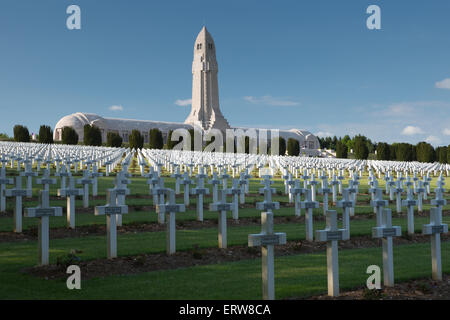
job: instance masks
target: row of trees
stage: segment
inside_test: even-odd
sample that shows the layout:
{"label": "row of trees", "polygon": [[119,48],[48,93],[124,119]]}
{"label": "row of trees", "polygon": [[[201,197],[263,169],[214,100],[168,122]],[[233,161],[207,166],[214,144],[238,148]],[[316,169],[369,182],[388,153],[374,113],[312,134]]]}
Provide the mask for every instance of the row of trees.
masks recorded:
{"label": "row of trees", "polygon": [[[369,139],[361,134],[351,138],[347,135],[342,138],[335,137],[318,138],[320,143],[321,148],[336,150],[336,158],[347,158],[352,150],[355,159],[368,159],[369,155],[376,153],[376,159],[383,160],[432,162],[437,161],[441,163],[450,163],[450,145],[447,147],[439,147],[435,149],[432,145],[426,142],[420,142],[415,145],[407,143],[397,143],[389,144],[384,142],[374,143]],[[164,146],[163,134],[159,129],[155,128],[149,131],[149,148],[154,149],[173,149],[174,146],[181,142],[183,138],[181,137],[176,141],[172,141],[173,130],[169,130],[167,144]],[[98,127],[89,125],[84,125],[84,145],[102,146],[102,135],[101,131]],[[287,155],[296,156],[300,155],[300,145],[298,140],[291,138],[286,142],[285,138],[279,137],[279,155]],[[78,135],[74,129],[70,127],[63,127],[61,139],[63,144],[73,145],[78,144],[79,139]],[[14,132],[14,141],[21,142],[31,142],[31,137],[27,127],[20,125],[16,125],[13,130]],[[39,130],[39,134],[36,139],[41,143],[49,144],[53,143],[53,132],[50,126],[42,125]],[[143,148],[144,144],[144,138],[139,130],[133,130],[129,137],[129,146],[134,149]],[[121,147],[123,142],[122,137],[117,133],[108,131],[106,145],[112,147]],[[250,138],[245,136],[245,153],[250,153]],[[190,129],[189,132],[191,136],[191,150],[194,150],[194,129]],[[235,142],[234,153],[238,150]],[[5,134],[4,138],[5,140],[8,138]],[[223,150],[226,150],[225,145]]]}
{"label": "row of trees", "polygon": [[368,159],[369,155],[376,153],[376,160],[408,161],[431,162],[437,161],[443,163],[450,163],[450,155],[448,151],[450,147],[439,147],[435,149],[432,145],[426,142],[420,142],[415,145],[407,143],[395,143],[389,144],[384,142],[374,143],[365,136],[359,135],[351,138],[347,135],[343,138],[332,137],[318,138],[322,148],[331,149],[336,150],[336,158],[347,158],[350,152],[352,151],[356,159]]}

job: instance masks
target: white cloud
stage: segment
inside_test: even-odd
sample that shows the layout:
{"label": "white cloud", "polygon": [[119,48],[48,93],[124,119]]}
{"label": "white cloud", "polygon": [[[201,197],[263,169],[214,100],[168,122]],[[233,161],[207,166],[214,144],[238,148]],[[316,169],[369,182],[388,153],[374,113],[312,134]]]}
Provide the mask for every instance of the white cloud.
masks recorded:
{"label": "white cloud", "polygon": [[450,91],[450,78],[447,78],[441,81],[436,82],[435,84],[436,88],[443,89],[449,89]]}
{"label": "white cloud", "polygon": [[187,106],[192,104],[192,99],[187,99],[181,100],[183,99],[179,99],[175,101],[175,104],[179,106]]}
{"label": "white cloud", "polygon": [[449,136],[450,136],[450,128],[444,128],[442,132],[444,135]]}
{"label": "white cloud", "polygon": [[329,132],[320,131],[315,134],[318,137],[324,138],[327,137],[331,137],[335,136],[333,134]]}
{"label": "white cloud", "polygon": [[259,104],[273,106],[297,106],[301,104],[297,101],[293,101],[288,99],[280,98],[276,98],[269,95],[265,95],[267,96],[258,97],[250,96],[245,96],[243,99],[253,104]]}
{"label": "white cloud", "polygon": [[402,134],[405,135],[411,135],[422,134],[424,133],[422,129],[418,127],[412,126],[407,126],[402,130]]}
{"label": "white cloud", "polygon": [[424,140],[427,142],[433,145],[439,145],[441,143],[441,139],[438,138],[438,137],[430,135],[431,136],[429,136]]}
{"label": "white cloud", "polygon": [[112,111],[123,111],[123,107],[119,105],[113,105],[108,108],[108,109]]}

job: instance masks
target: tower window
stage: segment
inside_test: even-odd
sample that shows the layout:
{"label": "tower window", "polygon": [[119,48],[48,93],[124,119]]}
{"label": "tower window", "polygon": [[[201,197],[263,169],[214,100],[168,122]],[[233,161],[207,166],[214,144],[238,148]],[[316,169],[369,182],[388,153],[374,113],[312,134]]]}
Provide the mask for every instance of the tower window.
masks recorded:
{"label": "tower window", "polygon": [[209,50],[210,49],[214,48],[213,47],[213,46],[210,42],[208,45]]}
{"label": "tower window", "polygon": [[200,42],[198,45],[197,43],[197,48],[198,50],[202,48],[202,44]]}

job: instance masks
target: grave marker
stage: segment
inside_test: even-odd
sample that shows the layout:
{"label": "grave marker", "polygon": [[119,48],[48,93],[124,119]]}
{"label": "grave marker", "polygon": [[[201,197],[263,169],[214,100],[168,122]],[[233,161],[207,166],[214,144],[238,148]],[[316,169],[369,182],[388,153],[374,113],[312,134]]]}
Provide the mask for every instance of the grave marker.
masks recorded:
{"label": "grave marker", "polygon": [[25,217],[32,217],[39,218],[38,239],[38,260],[40,265],[48,265],[49,261],[49,216],[62,216],[62,207],[50,207],[49,202],[49,191],[44,190],[40,190],[40,205],[35,208],[26,208],[25,213]]}
{"label": "grave marker", "polygon": [[107,189],[107,200],[108,204],[104,206],[95,206],[95,215],[106,215],[107,219],[107,253],[108,259],[112,259],[117,257],[117,234],[116,215],[128,214],[128,206],[124,205],[117,205],[116,192],[114,189]]}
{"label": "grave marker", "polygon": [[248,247],[254,247],[261,246],[262,266],[262,280],[263,300],[275,300],[274,269],[274,245],[282,245],[286,244],[286,233],[273,233],[273,212],[261,212],[261,233],[257,234],[249,234],[248,239]]}
{"label": "grave marker", "polygon": [[423,225],[422,234],[426,235],[430,235],[431,241],[432,267],[432,276],[433,280],[442,281],[442,276],[441,253],[441,244],[440,233],[448,233],[448,225],[442,223],[442,214],[438,208],[430,208],[430,224]]}
{"label": "grave marker", "polygon": [[335,297],[339,296],[339,273],[338,250],[338,240],[348,240],[349,238],[348,231],[345,229],[338,229],[337,222],[337,212],[334,210],[328,210],[325,215],[326,215],[326,223],[327,227],[323,230],[316,230],[316,241],[321,242],[327,242],[327,263],[328,285],[328,295]]}
{"label": "grave marker", "polygon": [[381,216],[379,211],[377,211],[377,227],[372,228],[372,238],[381,238],[382,240],[383,263],[384,285],[390,287],[394,286],[394,275],[393,252],[393,237],[397,237],[401,236],[401,226],[392,226],[392,218],[391,209],[386,208],[381,211]]}

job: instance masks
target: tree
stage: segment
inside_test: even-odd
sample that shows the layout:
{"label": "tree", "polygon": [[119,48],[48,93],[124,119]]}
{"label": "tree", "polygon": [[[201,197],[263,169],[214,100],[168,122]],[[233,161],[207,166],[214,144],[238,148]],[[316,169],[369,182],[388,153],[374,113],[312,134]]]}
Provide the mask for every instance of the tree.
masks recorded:
{"label": "tree", "polygon": [[433,162],[436,160],[436,156],[434,148],[429,143],[425,142],[419,142],[416,146],[416,150],[417,160],[420,162]]}
{"label": "tree", "polygon": [[377,146],[377,160],[390,160],[390,146],[388,143],[380,142]]}
{"label": "tree", "polygon": [[102,144],[102,138],[100,129],[98,127],[89,125],[90,124],[86,124],[84,127],[84,145],[95,146],[101,146]]}
{"label": "tree", "polygon": [[107,135],[107,146],[110,147],[114,147],[118,148],[122,146],[123,139],[122,138],[118,133],[114,132],[108,132]]}
{"label": "tree", "polygon": [[14,141],[19,142],[30,142],[30,135],[27,127],[20,125],[15,125],[13,129],[14,135]]}
{"label": "tree", "polygon": [[450,144],[447,148],[447,163],[450,164]]}
{"label": "tree", "polygon": [[149,140],[150,149],[163,149],[164,145],[162,133],[158,128],[154,128],[150,130],[149,135],[150,139]]}
{"label": "tree", "polygon": [[132,131],[129,137],[129,145],[130,149],[135,149],[135,150],[144,148],[143,147],[144,141],[144,139],[139,130],[132,130]]}
{"label": "tree", "polygon": [[300,145],[298,140],[297,139],[289,138],[287,147],[288,153],[291,156],[298,156],[300,153]]}
{"label": "tree", "polygon": [[448,149],[445,145],[444,147],[440,147],[436,148],[436,160],[443,164],[446,164],[447,162],[447,157]]}
{"label": "tree", "polygon": [[6,133],[0,133],[0,141],[9,141],[13,140],[13,139],[9,137]]}
{"label": "tree", "polygon": [[182,142],[183,138],[181,137],[179,137],[178,141],[172,141],[172,138],[173,130],[170,130],[168,134],[167,143],[167,148],[171,150],[172,149],[179,143]]}
{"label": "tree", "polygon": [[406,143],[397,143],[392,145],[395,146],[395,160],[400,161],[413,161],[415,160],[414,151],[413,145]]}
{"label": "tree", "polygon": [[336,146],[336,157],[339,158],[347,158],[348,154],[348,149],[346,144],[341,141],[337,141]]}
{"label": "tree", "polygon": [[369,154],[369,150],[367,144],[367,138],[363,136],[359,135],[354,137],[354,141],[354,145],[353,145],[355,157],[357,159],[363,159],[361,160],[367,159],[367,158]]}
{"label": "tree", "polygon": [[39,143],[48,144],[53,144],[53,131],[52,131],[50,126],[42,125],[41,124],[39,131],[39,140],[38,138]]}
{"label": "tree", "polygon": [[62,132],[62,143],[65,144],[70,145],[74,145],[78,144],[78,139],[79,139],[78,135],[75,130],[71,127],[63,127]]}
{"label": "tree", "polygon": [[284,156],[286,153],[286,140],[284,138],[280,137],[279,138],[279,155],[280,155]]}
{"label": "tree", "polygon": [[336,145],[338,140],[336,136],[335,135],[331,141],[330,141],[329,145],[329,149],[336,150]]}

